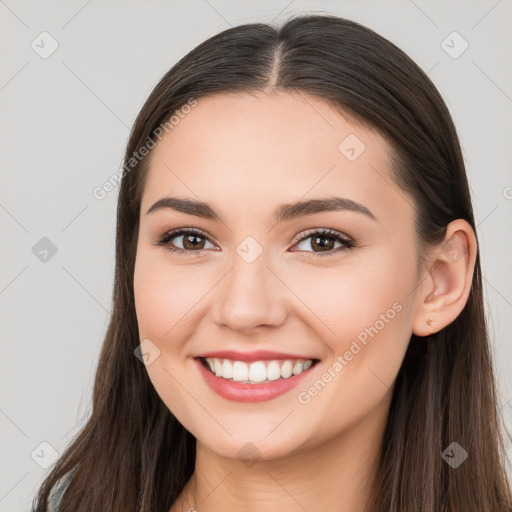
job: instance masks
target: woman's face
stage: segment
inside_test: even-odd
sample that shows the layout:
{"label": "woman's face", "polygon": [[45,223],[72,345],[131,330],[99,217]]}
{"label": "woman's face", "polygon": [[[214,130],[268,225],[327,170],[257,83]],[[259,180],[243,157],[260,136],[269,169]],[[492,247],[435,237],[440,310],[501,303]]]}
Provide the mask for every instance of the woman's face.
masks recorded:
{"label": "woman's face", "polygon": [[[225,458],[272,458],[299,453],[341,437],[367,439],[385,422],[394,381],[411,337],[418,283],[413,202],[391,179],[388,145],[380,135],[349,121],[320,99],[301,93],[257,94],[219,94],[201,99],[155,147],[142,199],[134,282],[137,320],[149,376],[160,397],[182,424],[206,447]],[[195,231],[167,236],[167,246],[186,252],[173,252],[155,243],[177,228]],[[183,200],[150,211],[152,206],[166,197]],[[219,377],[207,369],[206,354]],[[211,210],[194,203],[208,203]]]}

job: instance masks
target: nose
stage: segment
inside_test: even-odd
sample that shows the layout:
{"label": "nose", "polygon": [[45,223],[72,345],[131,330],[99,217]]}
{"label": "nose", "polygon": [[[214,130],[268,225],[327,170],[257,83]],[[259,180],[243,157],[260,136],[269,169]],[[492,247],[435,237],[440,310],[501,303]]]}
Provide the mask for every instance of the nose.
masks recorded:
{"label": "nose", "polygon": [[285,322],[289,309],[287,301],[287,288],[277,276],[275,271],[270,268],[268,260],[264,253],[250,264],[237,255],[234,255],[232,267],[216,288],[216,295],[212,303],[212,313],[214,321],[222,328],[228,328],[240,332],[248,332],[263,327],[277,327]]}

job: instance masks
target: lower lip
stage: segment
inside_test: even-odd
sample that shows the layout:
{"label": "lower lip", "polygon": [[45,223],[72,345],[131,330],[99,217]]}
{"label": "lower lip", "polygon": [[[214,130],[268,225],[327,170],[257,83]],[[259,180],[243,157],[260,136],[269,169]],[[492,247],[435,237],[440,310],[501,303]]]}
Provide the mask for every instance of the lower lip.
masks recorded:
{"label": "lower lip", "polygon": [[203,378],[208,386],[221,397],[238,402],[261,402],[273,399],[283,394],[297,386],[312,369],[316,367],[316,363],[308,369],[297,375],[294,375],[286,379],[282,378],[265,383],[257,384],[246,384],[238,382],[234,382],[217,376],[206,369],[200,359],[194,359]]}

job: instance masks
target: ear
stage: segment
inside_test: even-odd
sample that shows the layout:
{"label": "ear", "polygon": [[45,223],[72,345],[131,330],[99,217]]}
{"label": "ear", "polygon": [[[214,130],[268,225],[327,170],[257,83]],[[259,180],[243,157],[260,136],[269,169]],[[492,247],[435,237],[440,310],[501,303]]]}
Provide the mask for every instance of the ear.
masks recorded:
{"label": "ear", "polygon": [[454,321],[464,308],[470,292],[478,247],[475,235],[470,224],[462,219],[458,219],[448,224],[443,242],[433,250],[428,259],[426,270],[420,278],[420,283],[416,297],[415,309],[412,328],[413,333],[417,336],[423,337],[439,331]]}

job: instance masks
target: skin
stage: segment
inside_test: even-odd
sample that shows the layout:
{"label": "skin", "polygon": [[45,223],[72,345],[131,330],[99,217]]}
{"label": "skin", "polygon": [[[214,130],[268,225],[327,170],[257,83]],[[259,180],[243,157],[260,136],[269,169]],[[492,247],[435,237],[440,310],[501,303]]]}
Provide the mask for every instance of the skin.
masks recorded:
{"label": "skin", "polygon": [[[362,512],[375,475],[373,465],[378,457],[394,383],[412,333],[424,337],[451,323],[463,309],[469,295],[477,248],[471,225],[459,218],[448,226],[444,243],[429,252],[426,267],[418,271],[413,221],[414,201],[393,182],[388,162],[390,148],[380,134],[350,120],[322,100],[302,93],[218,94],[198,100],[198,105],[155,147],[142,199],[134,284],[140,340],[149,339],[161,352],[146,369],[157,392],[172,413],[197,439],[196,471],[170,511],[266,511],[332,510]],[[238,403],[219,397],[204,383],[192,358],[207,351],[223,349],[246,351],[262,349],[301,354],[321,360],[304,382],[284,395],[262,403]],[[275,224],[270,215],[279,204],[336,195],[365,205],[377,220],[353,211],[321,212]],[[364,329],[371,326],[396,303],[402,307],[350,361],[306,405],[298,401],[298,393],[311,387],[346,352]],[[209,236],[199,255],[174,254],[153,243],[174,228],[200,228]],[[156,201],[168,195],[208,201],[222,214],[223,223],[168,209],[145,214]],[[328,227],[355,240],[356,248],[339,251],[337,241],[327,256],[308,238],[297,244],[296,235]],[[351,133],[365,144],[365,150],[352,162],[337,147]],[[250,264],[236,252],[237,246],[250,235],[264,251]],[[241,459],[238,453],[243,447],[254,458],[252,465]],[[176,236],[171,243],[182,248],[184,236]]]}

